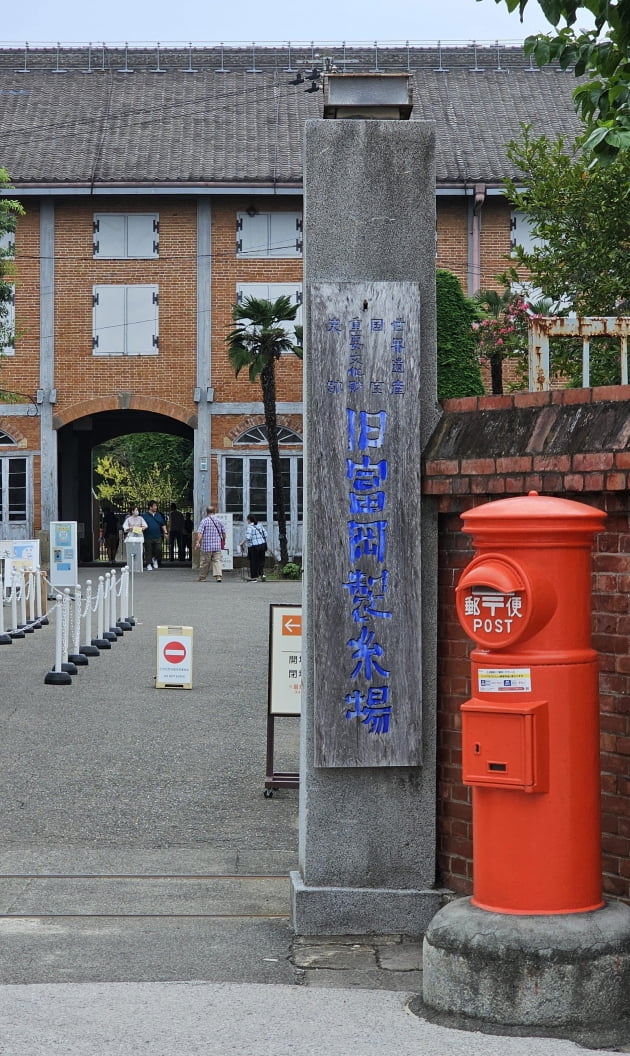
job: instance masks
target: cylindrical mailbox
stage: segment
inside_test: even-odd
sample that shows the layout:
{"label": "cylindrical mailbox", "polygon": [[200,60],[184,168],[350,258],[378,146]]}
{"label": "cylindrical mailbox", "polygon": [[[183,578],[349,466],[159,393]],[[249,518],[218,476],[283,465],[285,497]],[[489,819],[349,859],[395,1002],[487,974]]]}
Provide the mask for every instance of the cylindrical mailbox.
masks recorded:
{"label": "cylindrical mailbox", "polygon": [[585,504],[534,494],[487,503],[463,514],[464,530],[472,535],[476,556],[461,575],[456,591],[458,617],[476,646],[471,657],[472,698],[462,706],[462,758],[464,783],[473,787],[473,904],[495,912],[529,914],[577,913],[599,908],[603,903],[601,893],[599,723],[597,656],[591,646],[591,554],[594,536],[602,529],[606,514]]}

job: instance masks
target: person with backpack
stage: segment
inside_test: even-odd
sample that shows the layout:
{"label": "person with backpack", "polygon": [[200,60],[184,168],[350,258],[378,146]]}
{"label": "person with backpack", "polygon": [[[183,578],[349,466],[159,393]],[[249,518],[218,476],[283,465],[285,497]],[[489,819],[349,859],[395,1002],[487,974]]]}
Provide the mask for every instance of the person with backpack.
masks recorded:
{"label": "person with backpack", "polygon": [[264,568],[267,545],[267,532],[256,516],[250,513],[247,517],[246,537],[241,541],[241,551],[247,543],[247,552],[250,568],[250,577],[249,582],[265,581]]}

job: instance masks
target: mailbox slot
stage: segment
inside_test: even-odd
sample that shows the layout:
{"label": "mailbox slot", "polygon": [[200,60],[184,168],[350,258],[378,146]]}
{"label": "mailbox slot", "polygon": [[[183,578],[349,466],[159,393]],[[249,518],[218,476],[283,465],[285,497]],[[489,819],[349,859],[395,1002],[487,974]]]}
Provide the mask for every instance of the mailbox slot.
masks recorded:
{"label": "mailbox slot", "polygon": [[495,705],[474,698],[462,705],[462,752],[463,782],[469,785],[540,793],[548,790],[548,735],[547,702],[540,701],[525,705]]}

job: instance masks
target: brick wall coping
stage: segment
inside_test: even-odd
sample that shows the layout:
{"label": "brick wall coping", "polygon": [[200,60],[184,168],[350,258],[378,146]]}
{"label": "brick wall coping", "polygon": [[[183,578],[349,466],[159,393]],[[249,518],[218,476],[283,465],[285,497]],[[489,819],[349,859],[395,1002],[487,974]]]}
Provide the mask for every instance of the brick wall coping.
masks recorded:
{"label": "brick wall coping", "polygon": [[542,493],[564,494],[625,492],[630,486],[630,386],[608,386],[590,389],[570,389],[533,393],[517,392],[509,395],[472,397],[444,401],[442,416],[425,449],[422,493],[438,497],[441,511],[455,510],[474,501],[526,493],[532,489]]}

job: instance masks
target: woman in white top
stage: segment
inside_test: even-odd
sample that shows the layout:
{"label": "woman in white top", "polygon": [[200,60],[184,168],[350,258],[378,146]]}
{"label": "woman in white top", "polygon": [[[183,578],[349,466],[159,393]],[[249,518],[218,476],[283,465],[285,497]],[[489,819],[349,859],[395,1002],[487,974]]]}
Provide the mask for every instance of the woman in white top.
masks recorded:
{"label": "woman in white top", "polygon": [[[148,526],[144,518],[140,515],[138,506],[133,506],[129,515],[126,518],[123,524],[124,539],[125,544],[139,540],[142,542],[144,534]],[[135,552],[131,547],[127,547],[127,563],[141,572],[143,566],[143,560],[142,549],[140,546]]]}

